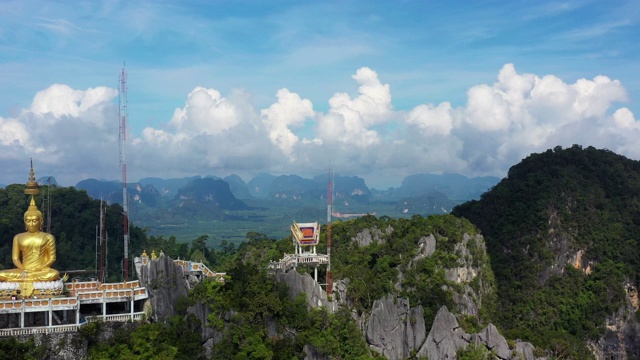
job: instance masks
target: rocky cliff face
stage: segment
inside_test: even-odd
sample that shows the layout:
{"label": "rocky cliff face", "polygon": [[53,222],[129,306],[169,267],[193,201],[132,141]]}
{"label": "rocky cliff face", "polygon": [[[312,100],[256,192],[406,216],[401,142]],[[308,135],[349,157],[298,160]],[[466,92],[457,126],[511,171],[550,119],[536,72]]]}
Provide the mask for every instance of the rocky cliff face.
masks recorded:
{"label": "rocky cliff face", "polygon": [[162,321],[176,314],[176,308],[179,298],[188,294],[190,286],[181,267],[174,264],[173,260],[162,253],[156,260],[150,260],[145,266],[139,262],[139,258],[136,258],[136,269],[139,278],[142,285],[147,287],[152,310],[151,319],[154,321]]}
{"label": "rocky cliff face", "polygon": [[90,338],[92,342],[109,342],[119,330],[124,329],[130,331],[136,324],[130,322],[124,323],[108,322],[98,324],[99,331],[92,335],[88,335],[75,332],[24,335],[16,336],[16,339],[21,342],[26,342],[33,340],[36,347],[42,347],[42,351],[37,354],[44,360],[69,360],[67,359],[81,360],[88,359],[88,349]]}
{"label": "rocky cliff face", "polygon": [[[470,343],[481,344],[498,355],[501,359],[510,359],[513,352],[529,360],[533,359],[531,343],[518,343],[514,349],[509,349],[506,341],[492,324],[478,334],[466,334],[458,324],[455,316],[444,307],[439,311],[428,337],[423,306],[411,307],[408,300],[398,295],[402,290],[403,273],[413,267],[419,261],[434,255],[438,244],[435,235],[427,235],[418,240],[416,254],[405,269],[400,268],[395,288],[397,292],[375,300],[370,311],[365,313],[352,313],[353,318],[360,327],[372,351],[392,360],[406,359],[413,355],[426,356],[433,360],[455,358],[457,350],[464,349]],[[456,260],[446,266],[440,265],[447,281],[446,289],[451,293],[455,306],[454,313],[477,317],[484,303],[494,296],[495,288],[483,236],[464,234],[461,240],[454,245],[452,255]],[[338,307],[351,307],[348,296],[350,279],[340,279],[335,282],[333,295],[336,301],[327,302],[325,291],[307,274],[301,275],[293,271],[276,275],[277,280],[287,283],[292,297],[304,292],[310,307],[324,306],[333,311]],[[385,243],[387,237],[392,235],[394,229],[389,226],[382,230],[376,227],[361,230],[351,239],[361,247]],[[307,348],[307,359],[315,359],[313,348]]]}
{"label": "rocky cliff face", "polygon": [[416,355],[418,357],[427,357],[431,360],[450,359],[456,359],[458,351],[466,349],[471,344],[484,347],[495,355],[498,359],[505,360],[517,359],[532,360],[536,359],[533,353],[534,347],[529,343],[517,341],[514,347],[510,348],[505,338],[501,335],[493,324],[490,324],[478,333],[472,334],[466,333],[459,325],[456,318],[446,307],[441,307],[437,314],[432,327],[425,341],[420,348]]}
{"label": "rocky cliff face", "polygon": [[17,339],[21,342],[27,342],[31,339],[33,339],[35,346],[42,346],[47,349],[42,355],[44,360],[58,360],[75,359],[82,360],[88,358],[88,340],[82,335],[78,333],[54,333],[50,334],[39,334],[18,336]]}
{"label": "rocky cliff face", "polygon": [[422,345],[426,337],[426,333],[423,310],[422,306],[411,308],[408,300],[389,295],[385,298],[374,301],[371,314],[366,323],[365,333],[367,342],[370,344],[371,349],[381,354],[388,359],[394,360],[407,358]]}
{"label": "rocky cliff face", "polygon": [[276,273],[276,280],[287,284],[289,288],[289,295],[292,299],[304,292],[307,298],[307,302],[311,308],[320,307],[325,307],[330,311],[334,311],[338,305],[333,301],[329,301],[325,290],[308,274],[301,275],[296,270],[285,273]]}
{"label": "rocky cliff face", "polygon": [[636,287],[632,284],[627,282],[624,285],[627,295],[627,302],[613,314],[607,317],[605,324],[605,332],[598,341],[588,343],[589,348],[597,359],[616,359],[623,360],[640,358],[640,325],[636,318],[636,311],[638,311],[638,296]]}
{"label": "rocky cliff face", "polygon": [[465,233],[461,242],[454,245],[454,253],[457,257],[456,266],[445,268],[446,279],[456,284],[458,286],[450,286],[454,301],[457,307],[456,312],[460,314],[475,316],[479,316],[479,310],[483,305],[484,299],[491,299],[495,294],[495,285],[493,275],[490,268],[486,247],[483,237],[480,235],[471,236]]}
{"label": "rocky cliff face", "polygon": [[494,325],[490,324],[478,333],[466,333],[459,324],[455,316],[444,305],[438,312],[427,336],[426,332],[422,306],[410,307],[408,300],[389,295],[385,298],[376,300],[365,327],[366,338],[372,350],[391,360],[406,359],[413,355],[417,357],[426,357],[431,360],[456,359],[458,351],[464,350],[470,345],[482,346],[501,360],[532,360],[541,359],[534,356],[534,347],[530,343],[517,341],[510,348],[506,339],[502,336]]}

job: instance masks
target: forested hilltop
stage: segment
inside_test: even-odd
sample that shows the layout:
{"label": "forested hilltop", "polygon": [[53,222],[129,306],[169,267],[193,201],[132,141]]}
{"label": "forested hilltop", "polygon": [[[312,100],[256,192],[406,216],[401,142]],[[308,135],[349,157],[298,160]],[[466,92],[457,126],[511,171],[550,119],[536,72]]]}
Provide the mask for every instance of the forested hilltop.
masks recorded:
{"label": "forested hilltop", "polygon": [[[273,240],[261,234],[249,233],[247,239],[237,250],[230,246],[220,250],[207,250],[205,261],[215,260],[215,270],[227,272],[227,282],[206,281],[197,285],[178,306],[178,314],[164,322],[147,324],[118,337],[111,343],[99,343],[95,334],[90,336],[90,357],[95,358],[158,357],[191,359],[205,356],[205,351],[213,359],[370,359],[383,356],[392,359],[424,359],[438,344],[426,334],[444,306],[456,314],[464,330],[471,333],[479,332],[487,325],[495,302],[493,279],[483,241],[474,227],[467,220],[448,215],[427,217],[415,216],[410,219],[377,218],[370,216],[333,224],[332,266],[335,285],[333,298],[315,297],[317,293],[292,292],[292,283],[308,283],[312,278],[293,272],[274,276],[267,271],[268,263],[294,251],[291,238]],[[490,354],[488,349],[471,347],[459,354]],[[323,229],[319,253],[326,252],[326,228]],[[194,314],[208,314],[202,323]],[[96,329],[84,331],[98,334],[100,325],[92,325]],[[304,274],[306,269],[299,266],[298,271]],[[321,302],[328,307],[316,307]]]}
{"label": "forested hilltop", "polygon": [[568,354],[575,358],[589,356],[586,344],[590,344],[593,352],[597,353],[608,347],[617,356],[640,357],[637,306],[638,271],[640,263],[640,162],[631,160],[610,151],[575,145],[564,150],[560,147],[530,156],[511,168],[507,177],[477,200],[455,207],[453,214],[467,218],[479,228],[485,236],[498,288],[499,309],[495,319],[509,338],[520,338],[544,347],[565,347]]}

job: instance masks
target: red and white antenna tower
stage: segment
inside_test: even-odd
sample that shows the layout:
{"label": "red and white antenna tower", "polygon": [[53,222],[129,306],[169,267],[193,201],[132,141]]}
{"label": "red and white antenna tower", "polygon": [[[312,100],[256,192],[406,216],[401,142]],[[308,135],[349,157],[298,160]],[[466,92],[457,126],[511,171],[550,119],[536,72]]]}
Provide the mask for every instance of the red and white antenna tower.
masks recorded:
{"label": "red and white antenna tower", "polygon": [[127,74],[124,65],[119,80],[119,118],[120,122],[119,131],[120,164],[122,170],[123,212],[124,234],[124,254],[123,275],[124,281],[128,281],[128,269],[129,265],[128,256],[129,234],[128,201],[127,191],[126,168],[125,150],[126,140],[126,125],[128,114],[127,87]]}
{"label": "red and white antenna tower", "polygon": [[327,283],[326,288],[326,292],[329,297],[332,292],[331,266],[331,254],[332,216],[332,191],[332,179],[333,175],[331,167],[329,169],[328,191],[327,212],[327,249],[328,261],[326,275],[326,281]]}

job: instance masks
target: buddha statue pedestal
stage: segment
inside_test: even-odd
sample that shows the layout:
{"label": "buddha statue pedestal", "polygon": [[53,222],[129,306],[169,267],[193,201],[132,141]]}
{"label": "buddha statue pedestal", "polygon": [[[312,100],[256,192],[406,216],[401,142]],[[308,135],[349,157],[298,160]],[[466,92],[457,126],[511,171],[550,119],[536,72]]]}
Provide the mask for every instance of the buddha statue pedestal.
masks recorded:
{"label": "buddha statue pedestal", "polygon": [[62,294],[64,290],[64,283],[62,279],[54,281],[38,282],[0,282],[0,299],[5,300],[16,298],[29,298],[33,297],[42,298],[48,298],[57,296]]}

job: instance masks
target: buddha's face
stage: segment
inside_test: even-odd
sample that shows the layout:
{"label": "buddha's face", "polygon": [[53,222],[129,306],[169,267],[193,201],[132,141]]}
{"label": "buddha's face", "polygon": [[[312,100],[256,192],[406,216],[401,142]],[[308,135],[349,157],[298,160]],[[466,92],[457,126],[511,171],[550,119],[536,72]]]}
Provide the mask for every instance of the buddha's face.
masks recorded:
{"label": "buddha's face", "polygon": [[28,232],[33,233],[40,231],[42,223],[42,217],[41,217],[37,215],[27,215],[24,219],[25,225]]}

